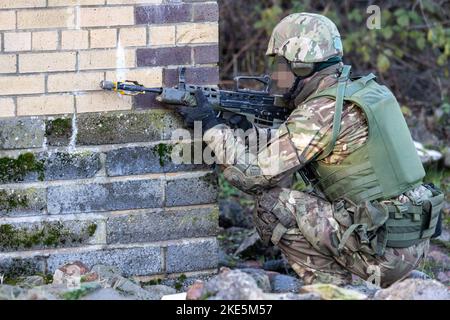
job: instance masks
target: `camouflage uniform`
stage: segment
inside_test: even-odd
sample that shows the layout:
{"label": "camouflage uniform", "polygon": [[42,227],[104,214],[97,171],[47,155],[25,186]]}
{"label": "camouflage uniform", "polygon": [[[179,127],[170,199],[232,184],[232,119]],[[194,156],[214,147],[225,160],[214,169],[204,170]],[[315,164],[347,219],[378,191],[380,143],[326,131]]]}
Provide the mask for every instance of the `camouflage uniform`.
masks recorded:
{"label": "camouflage uniform", "polygon": [[[318,276],[320,281],[327,281],[321,277],[329,275],[339,275],[347,278],[350,272],[364,279],[379,280],[380,286],[386,286],[408,275],[418,264],[426,253],[429,245],[428,240],[407,248],[387,248],[383,256],[377,256],[364,249],[357,235],[353,232],[339,251],[338,247],[348,227],[352,224],[351,215],[354,204],[344,200],[334,203],[327,202],[316,187],[313,192],[303,192],[290,189],[294,173],[315,161],[331,140],[335,101],[327,98],[315,99],[305,103],[306,98],[319,91],[334,85],[337,81],[337,72],[342,64],[329,67],[303,80],[299,90],[294,95],[293,102],[295,109],[285,123],[275,130],[270,130],[254,126],[251,130],[251,135],[272,137],[269,143],[260,147],[256,152],[246,147],[245,140],[237,136],[225,125],[218,125],[206,132],[204,138],[222,165],[225,178],[232,184],[243,191],[255,195],[256,203],[254,217],[257,230],[264,242],[270,240],[280,248],[295,271],[307,282],[311,282]],[[338,164],[364,144],[368,137],[368,128],[365,116],[360,108],[347,102],[343,109],[340,133],[332,153],[321,161],[330,164]],[[293,39],[285,23],[281,25],[282,33],[285,37],[272,37],[269,47],[269,51],[281,46],[286,58],[293,61],[300,56],[302,62],[315,62],[314,57],[322,47],[318,38],[327,32],[326,37],[336,39],[337,30],[320,29],[313,23],[306,23],[311,16],[305,15],[286,18],[292,26],[305,27],[311,36],[314,45],[309,47],[303,42],[304,51],[296,50],[294,54],[285,54],[290,51],[289,42],[305,40]],[[421,186],[394,199],[403,203],[416,199],[430,197],[432,192]],[[330,56],[338,54],[342,55],[342,49],[339,44],[324,50],[330,52]],[[287,45],[274,44],[285,41]]]}

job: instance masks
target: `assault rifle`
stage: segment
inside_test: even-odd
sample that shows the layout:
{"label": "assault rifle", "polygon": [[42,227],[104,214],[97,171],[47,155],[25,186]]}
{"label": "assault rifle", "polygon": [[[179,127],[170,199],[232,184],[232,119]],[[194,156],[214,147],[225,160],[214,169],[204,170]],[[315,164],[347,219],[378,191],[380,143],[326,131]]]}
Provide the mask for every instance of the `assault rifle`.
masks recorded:
{"label": "assault rifle", "polygon": [[[271,79],[268,75],[260,76],[240,76],[235,78],[236,87],[235,91],[220,90],[214,87],[208,86],[202,86],[186,84],[185,77],[185,68],[180,68],[179,73],[179,84],[173,88],[147,88],[135,81],[131,81],[127,80],[122,82],[102,81],[100,85],[102,89],[107,90],[114,91],[124,95],[134,95],[150,93],[154,93],[158,94],[157,100],[166,104],[175,105],[196,106],[195,93],[198,89],[202,90],[218,116],[227,119],[234,114],[238,114],[246,117],[250,122],[267,127],[277,127],[286,120],[290,113],[281,95],[270,95],[269,91],[271,83]],[[241,87],[242,80],[256,81],[264,86],[262,90],[255,90]]]}

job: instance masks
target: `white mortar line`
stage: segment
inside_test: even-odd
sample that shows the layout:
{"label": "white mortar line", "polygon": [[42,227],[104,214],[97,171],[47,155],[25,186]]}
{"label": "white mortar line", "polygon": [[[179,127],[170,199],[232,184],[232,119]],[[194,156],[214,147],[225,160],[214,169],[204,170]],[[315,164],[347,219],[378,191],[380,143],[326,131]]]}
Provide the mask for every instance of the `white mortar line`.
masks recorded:
{"label": "white mortar line", "polygon": [[76,214],[54,215],[27,216],[19,217],[4,217],[0,218],[0,223],[33,223],[37,222],[60,221],[69,221],[74,220],[81,221],[85,221],[106,219],[107,217],[97,213],[85,213],[81,214]]}
{"label": "white mortar line", "polygon": [[[167,140],[160,140],[148,142],[135,142],[116,144],[93,145],[81,146],[77,146],[76,151],[81,153],[86,151],[99,152],[106,152],[110,151],[124,148],[147,147],[154,147],[160,144],[180,144],[180,141],[174,141],[169,139]],[[36,153],[48,151],[53,152],[67,152],[67,146],[45,146],[47,147],[35,148],[26,148],[20,149],[0,150],[0,156],[2,157],[6,156],[13,157],[19,156],[20,154],[29,152]],[[182,144],[187,143],[201,142],[201,139],[186,139],[188,140],[183,140]]]}
{"label": "white mortar line", "polygon": [[0,184],[0,190],[5,189],[18,189],[37,188],[72,185],[87,184],[101,184],[117,182],[149,180],[160,180],[164,179],[166,181],[189,178],[196,178],[204,176],[212,172],[210,170],[197,170],[199,171],[171,173],[167,178],[160,173],[156,173],[140,175],[133,175],[110,177],[101,176],[90,178],[71,180],[58,180],[48,181],[26,182]]}
{"label": "white mortar line", "polygon": [[62,248],[54,249],[37,249],[26,251],[22,251],[4,252],[0,253],[0,259],[15,258],[29,258],[39,256],[49,256],[53,254],[63,254],[93,252],[101,250],[126,249],[143,248],[158,248],[178,245],[191,244],[196,244],[208,241],[217,241],[216,237],[200,237],[196,238],[186,238],[175,240],[156,241],[149,243],[116,244],[114,245],[89,245],[81,247]]}
{"label": "white mortar line", "polygon": [[218,209],[218,206],[215,202],[210,204],[190,205],[160,208],[151,208],[135,209],[111,211],[102,211],[84,212],[64,214],[42,214],[18,216],[13,215],[11,216],[5,216],[0,218],[0,223],[30,223],[44,221],[58,221],[75,220],[106,219],[110,217],[139,215],[146,214],[171,214],[178,213],[181,211],[186,211],[206,209],[212,209],[210,210]]}

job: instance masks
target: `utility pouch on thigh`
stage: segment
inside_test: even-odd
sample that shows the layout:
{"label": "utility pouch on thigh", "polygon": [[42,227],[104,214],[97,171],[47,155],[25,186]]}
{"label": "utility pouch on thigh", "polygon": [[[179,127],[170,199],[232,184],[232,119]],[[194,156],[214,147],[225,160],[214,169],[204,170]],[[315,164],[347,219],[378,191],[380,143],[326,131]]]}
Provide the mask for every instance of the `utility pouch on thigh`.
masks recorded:
{"label": "utility pouch on thigh", "polygon": [[257,199],[254,214],[254,218],[255,226],[262,241],[267,245],[270,241],[274,244],[277,245],[281,238],[288,230],[296,225],[294,217],[286,207],[278,201],[279,197],[279,192],[273,192],[271,193],[267,193]]}
{"label": "utility pouch on thigh", "polygon": [[389,217],[389,212],[387,206],[377,201],[365,201],[353,208],[353,224],[349,226],[342,236],[338,249],[342,250],[352,234],[356,234],[360,244],[359,250],[372,254],[383,255],[386,244],[386,233],[385,224]]}
{"label": "utility pouch on thigh", "polygon": [[444,200],[444,195],[440,190],[428,188],[434,193],[432,197],[420,203],[409,202],[404,204],[394,202],[388,205],[389,211],[389,218],[386,224],[387,232],[387,247],[402,248],[409,247],[432,237],[436,230]]}
{"label": "utility pouch on thigh", "polygon": [[347,209],[345,205],[345,201],[343,200],[338,200],[340,201],[335,201],[333,204],[333,216],[338,223],[342,226],[346,228],[350,227],[353,223],[353,216]]}
{"label": "utility pouch on thigh", "polygon": [[257,232],[259,235],[263,244],[268,245],[270,241],[273,232],[273,228],[274,222],[271,221],[271,217],[269,216],[268,215],[266,211],[258,210],[258,204],[256,204],[255,208],[253,211],[253,219]]}

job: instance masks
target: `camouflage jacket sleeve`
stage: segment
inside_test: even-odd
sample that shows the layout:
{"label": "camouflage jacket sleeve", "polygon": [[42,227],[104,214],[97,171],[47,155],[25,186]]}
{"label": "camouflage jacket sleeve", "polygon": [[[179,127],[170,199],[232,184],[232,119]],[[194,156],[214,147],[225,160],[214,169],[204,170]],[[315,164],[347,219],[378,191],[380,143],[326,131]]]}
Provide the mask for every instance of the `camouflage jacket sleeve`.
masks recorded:
{"label": "camouflage jacket sleeve", "polygon": [[251,193],[260,191],[264,189],[275,185],[288,174],[300,167],[296,150],[290,138],[286,127],[284,124],[277,130],[271,134],[272,138],[269,142],[264,141],[268,135],[261,135],[261,130],[256,127],[250,130],[246,131],[246,135],[242,134],[236,134],[236,131],[231,129],[225,125],[219,125],[208,130],[205,134],[204,139],[215,155],[216,159],[216,163],[221,165],[223,169],[224,177],[233,185],[243,191]]}
{"label": "camouflage jacket sleeve", "polygon": [[[238,135],[225,125],[219,125],[207,131],[204,136],[205,141],[215,154],[217,163],[222,165],[225,178],[233,185],[245,192],[257,192],[275,186],[282,180],[315,159],[324,149],[331,140],[332,127],[334,108],[334,101],[326,98],[321,98],[301,105],[294,110],[287,121],[274,132],[269,142],[261,143],[261,130],[256,127],[246,136]],[[344,108],[341,130],[338,140],[332,154],[327,158],[323,160],[329,163],[335,163],[339,162],[361,145],[367,137],[367,127],[364,117],[359,109],[353,105],[346,104]],[[260,144],[255,143],[255,136],[259,137]]]}

